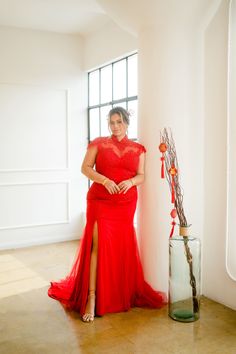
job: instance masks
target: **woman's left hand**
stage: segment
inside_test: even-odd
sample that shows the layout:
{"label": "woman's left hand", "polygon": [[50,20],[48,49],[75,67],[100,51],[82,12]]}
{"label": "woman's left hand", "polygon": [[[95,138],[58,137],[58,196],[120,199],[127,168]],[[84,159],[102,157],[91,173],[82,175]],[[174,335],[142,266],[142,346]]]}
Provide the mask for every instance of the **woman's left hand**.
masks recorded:
{"label": "woman's left hand", "polygon": [[124,194],[134,185],[131,179],[127,179],[129,180],[125,180],[119,183],[118,186],[120,188],[119,195],[120,193],[124,193]]}

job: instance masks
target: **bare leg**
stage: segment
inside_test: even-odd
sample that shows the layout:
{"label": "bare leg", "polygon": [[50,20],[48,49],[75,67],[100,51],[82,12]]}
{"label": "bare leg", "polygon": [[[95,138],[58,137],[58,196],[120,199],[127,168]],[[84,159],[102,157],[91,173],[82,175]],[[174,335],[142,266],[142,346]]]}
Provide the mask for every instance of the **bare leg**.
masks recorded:
{"label": "bare leg", "polygon": [[82,318],[84,322],[90,322],[94,320],[95,306],[95,298],[96,286],[97,266],[97,261],[98,241],[98,234],[97,221],[94,225],[93,234],[93,239],[91,255],[90,264],[90,270],[89,287],[89,291],[88,298],[86,306],[85,313]]}

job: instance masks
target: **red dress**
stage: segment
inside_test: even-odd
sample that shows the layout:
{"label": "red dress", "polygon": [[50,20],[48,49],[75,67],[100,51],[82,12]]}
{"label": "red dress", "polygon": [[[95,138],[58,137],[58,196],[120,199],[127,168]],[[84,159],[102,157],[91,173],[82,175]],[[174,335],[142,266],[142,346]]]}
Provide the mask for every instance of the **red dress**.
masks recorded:
{"label": "red dress", "polygon": [[[82,315],[84,314],[88,295],[91,247],[94,223],[97,222],[98,230],[98,250],[96,296],[96,304],[95,311],[96,315],[102,315],[106,313],[125,311],[135,306],[155,308],[159,308],[166,304],[166,297],[164,293],[156,291],[145,281],[139,255],[133,221],[137,200],[137,187],[133,186],[126,194],[110,194],[103,185],[94,182],[87,193],[87,221],[81,243],[71,270],[66,278],[57,282],[52,282],[48,292],[49,296],[61,302],[66,308],[77,311]],[[88,147],[96,145],[98,150],[96,161],[96,171],[117,183],[136,176],[140,154],[146,151],[142,145],[132,141],[126,137],[118,141],[116,136],[98,138],[90,143]]]}

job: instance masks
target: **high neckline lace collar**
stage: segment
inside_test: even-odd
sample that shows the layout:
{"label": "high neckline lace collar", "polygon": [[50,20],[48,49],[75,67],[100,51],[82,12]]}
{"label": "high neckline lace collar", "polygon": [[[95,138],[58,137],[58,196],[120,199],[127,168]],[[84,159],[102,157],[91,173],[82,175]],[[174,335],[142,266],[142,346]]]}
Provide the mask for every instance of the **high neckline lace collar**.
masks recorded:
{"label": "high neckline lace collar", "polygon": [[117,143],[122,144],[126,143],[128,140],[128,138],[126,134],[120,141],[119,141],[117,137],[113,135],[111,135],[112,140]]}

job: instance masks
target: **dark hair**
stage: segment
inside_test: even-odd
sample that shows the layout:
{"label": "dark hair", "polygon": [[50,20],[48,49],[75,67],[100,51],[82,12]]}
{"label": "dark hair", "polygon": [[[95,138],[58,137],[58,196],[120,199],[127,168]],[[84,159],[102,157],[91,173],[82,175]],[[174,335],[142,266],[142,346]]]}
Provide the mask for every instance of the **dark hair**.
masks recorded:
{"label": "dark hair", "polygon": [[127,110],[122,107],[118,106],[117,106],[113,108],[109,111],[108,116],[108,121],[110,121],[111,116],[115,114],[117,114],[124,120],[122,121],[128,125],[130,124],[130,117],[129,119],[130,114]]}

